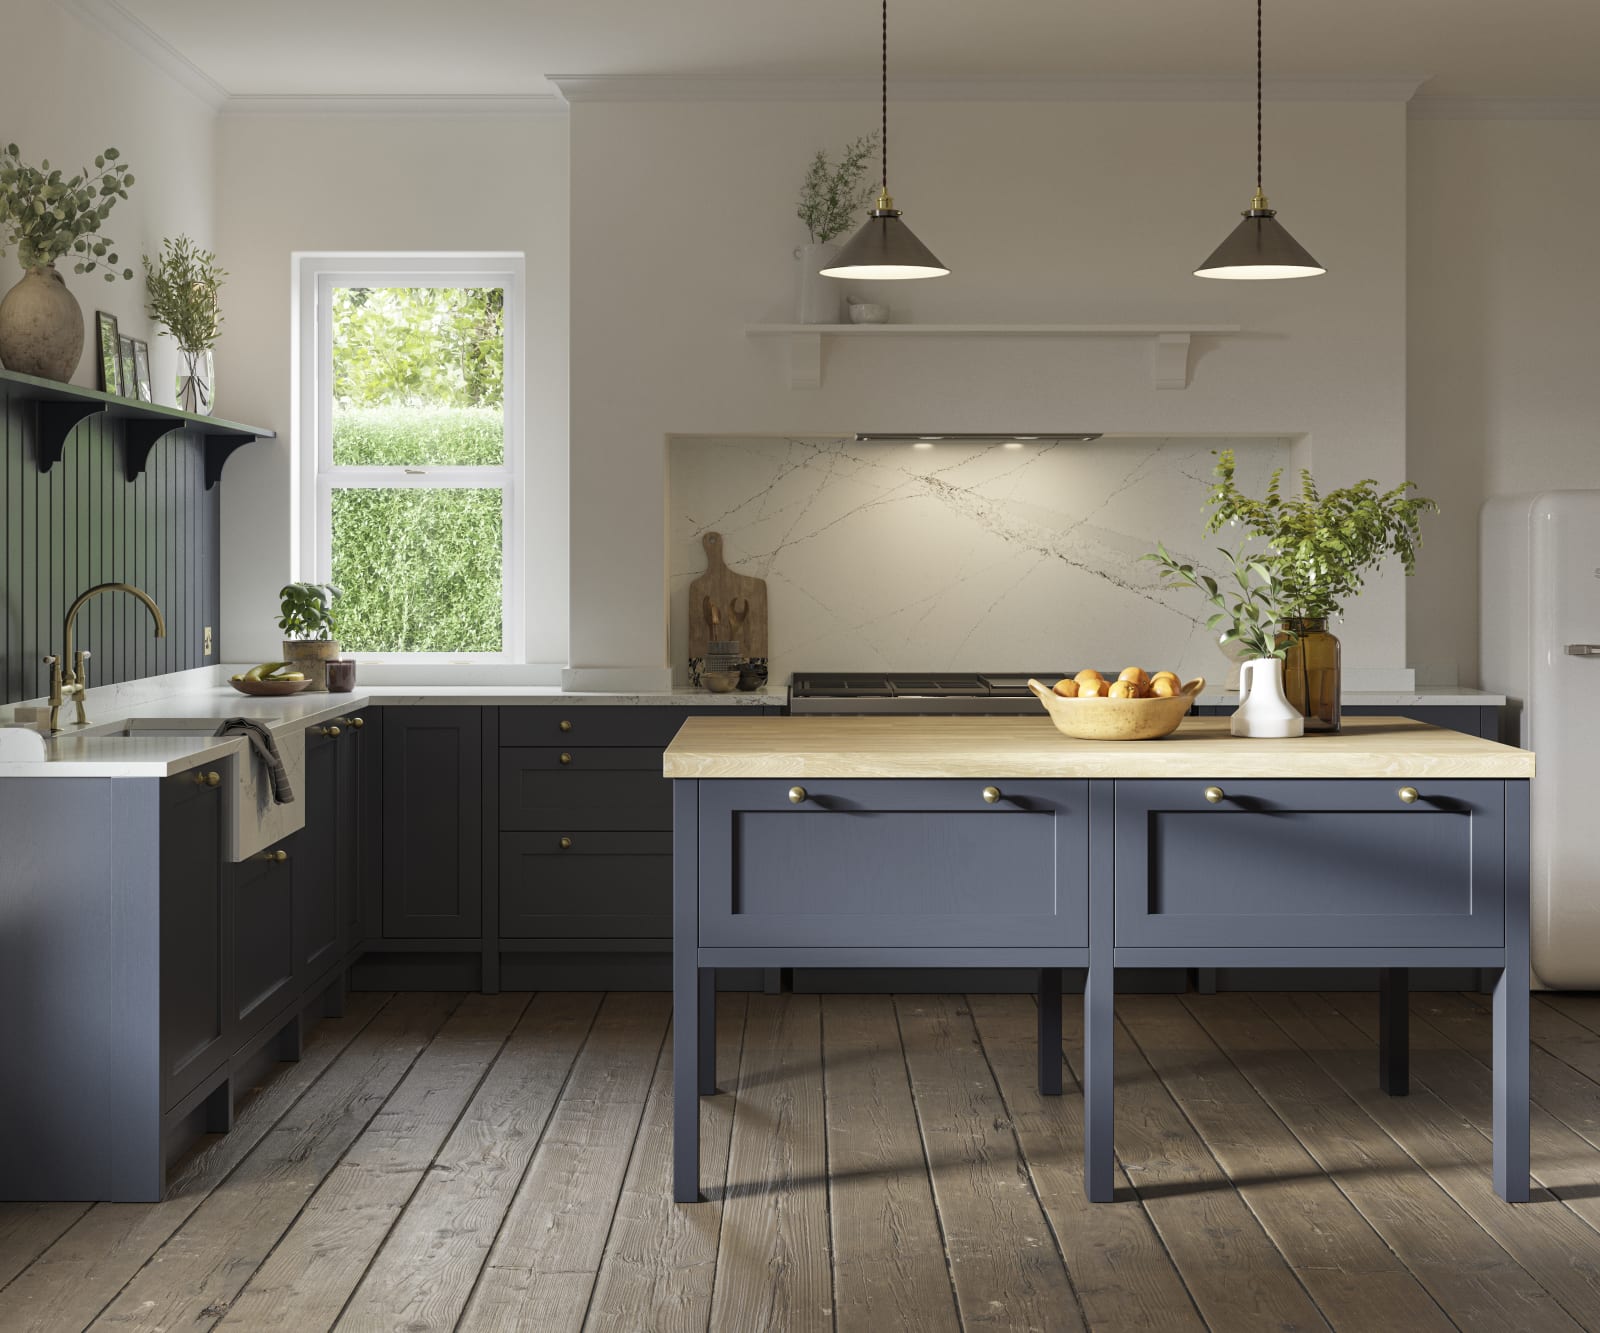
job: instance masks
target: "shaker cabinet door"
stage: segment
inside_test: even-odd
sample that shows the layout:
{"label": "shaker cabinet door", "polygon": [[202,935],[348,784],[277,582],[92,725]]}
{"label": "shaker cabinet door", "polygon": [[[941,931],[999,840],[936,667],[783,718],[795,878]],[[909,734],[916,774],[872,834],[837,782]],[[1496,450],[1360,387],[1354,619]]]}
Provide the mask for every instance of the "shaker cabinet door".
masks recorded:
{"label": "shaker cabinet door", "polygon": [[222,789],[195,780],[204,773],[184,773],[162,780],[160,824],[160,1019],[163,1109],[173,1106],[223,1062],[229,1030],[224,971],[228,930],[223,889]]}
{"label": "shaker cabinet door", "polygon": [[384,721],[383,866],[383,934],[395,938],[475,938],[481,934],[483,781],[481,764],[482,710],[475,707],[421,707],[387,709]]}

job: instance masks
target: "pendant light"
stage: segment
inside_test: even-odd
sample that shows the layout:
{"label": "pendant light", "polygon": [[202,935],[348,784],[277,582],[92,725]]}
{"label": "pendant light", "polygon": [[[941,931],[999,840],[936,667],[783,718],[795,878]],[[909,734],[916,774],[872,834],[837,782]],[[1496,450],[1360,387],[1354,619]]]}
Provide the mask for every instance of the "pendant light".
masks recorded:
{"label": "pendant light", "polygon": [[1250,208],[1242,214],[1243,220],[1195,272],[1196,277],[1243,280],[1284,279],[1322,275],[1326,271],[1277,221],[1262,188],[1262,0],[1256,0],[1256,190]]}
{"label": "pendant light", "polygon": [[819,270],[823,276],[868,280],[898,280],[945,276],[950,272],[905,225],[888,192],[887,47],[887,18],[888,0],[882,0],[881,129],[882,187],[874,208],[866,221],[829,267]]}

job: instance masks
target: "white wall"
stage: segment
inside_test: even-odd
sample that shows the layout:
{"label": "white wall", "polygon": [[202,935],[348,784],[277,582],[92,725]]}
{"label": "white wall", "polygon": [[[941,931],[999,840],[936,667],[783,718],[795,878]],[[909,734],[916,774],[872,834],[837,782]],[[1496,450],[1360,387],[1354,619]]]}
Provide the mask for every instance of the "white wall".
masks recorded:
{"label": "white wall", "polygon": [[296,251],[522,251],[527,263],[527,428],[531,460],[527,514],[527,651],[531,662],[563,663],[567,656],[567,372],[568,128],[565,116],[470,116],[222,115],[216,157],[219,253],[232,275],[224,300],[232,318],[218,347],[219,403],[224,415],[277,428],[280,439],[235,453],[224,476],[224,649],[229,660],[267,658],[277,652],[276,590],[296,573],[288,520],[291,500],[290,455],[297,434],[291,392],[293,255]]}
{"label": "white wall", "polygon": [[1596,313],[1600,308],[1600,265],[1595,256],[1595,221],[1600,215],[1600,121],[1423,121],[1410,123],[1409,469],[1414,481],[1444,508],[1425,528],[1425,546],[1408,603],[1408,629],[1419,677],[1459,665],[1464,684],[1478,680],[1478,512],[1491,496],[1552,489],[1600,488],[1600,376],[1595,373]]}
{"label": "white wall", "polygon": [[[64,279],[84,310],[87,343],[73,381],[84,387],[96,387],[96,309],[115,314],[121,332],[150,342],[155,401],[173,404],[176,352],[144,314],[144,283],[140,255],[158,253],[162,238],[184,233],[205,247],[214,244],[212,173],[213,114],[211,109],[128,48],[69,14],[58,0],[8,0],[5,6],[3,75],[0,86],[0,140],[17,143],[26,162],[45,159],[69,172],[89,164],[106,146],[116,146],[137,178],[127,201],[119,201],[105,224],[124,267],[134,269],[134,280],[106,283],[99,272],[75,276],[68,260],[60,265]],[[14,249],[0,261],[0,292],[20,277]]]}
{"label": "white wall", "polygon": [[[594,103],[572,109],[572,414],[572,660],[581,681],[666,679],[665,438],[668,434],[845,434],[860,430],[1107,430],[1146,435],[1303,435],[1301,452],[1332,485],[1369,475],[1392,485],[1405,469],[1405,124],[1402,104],[1275,104],[1269,122],[1268,191],[1290,229],[1330,268],[1327,278],[1287,283],[1217,283],[1189,276],[1249,203],[1253,118],[1246,104],[918,103],[894,107],[892,191],[914,229],[955,271],[950,279],[883,286],[900,319],[1065,322],[1172,320],[1241,323],[1252,336],[1201,345],[1193,385],[1183,392],[1153,390],[1146,346],[1109,340],[859,341],[830,347],[821,390],[788,389],[778,341],[743,338],[744,322],[791,319],[792,247],[804,238],[791,203],[808,155],[873,127],[875,107],[810,103]],[[1342,631],[1352,666],[1404,666],[1404,590],[1394,578],[1373,584]]]}

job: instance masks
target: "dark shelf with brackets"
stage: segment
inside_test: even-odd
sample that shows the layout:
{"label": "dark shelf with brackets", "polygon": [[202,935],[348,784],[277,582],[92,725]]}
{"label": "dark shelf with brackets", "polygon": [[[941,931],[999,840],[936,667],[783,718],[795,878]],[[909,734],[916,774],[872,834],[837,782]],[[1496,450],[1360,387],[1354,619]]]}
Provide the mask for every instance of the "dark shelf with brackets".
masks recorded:
{"label": "dark shelf with brackets", "polygon": [[160,439],[175,431],[194,430],[203,436],[205,488],[210,490],[219,480],[224,464],[234,451],[259,439],[276,439],[274,430],[191,413],[130,398],[0,369],[0,390],[8,390],[14,400],[35,404],[39,471],[48,472],[63,456],[67,439],[79,423],[97,414],[124,423],[124,476],[130,483],[142,474],[151,451]]}

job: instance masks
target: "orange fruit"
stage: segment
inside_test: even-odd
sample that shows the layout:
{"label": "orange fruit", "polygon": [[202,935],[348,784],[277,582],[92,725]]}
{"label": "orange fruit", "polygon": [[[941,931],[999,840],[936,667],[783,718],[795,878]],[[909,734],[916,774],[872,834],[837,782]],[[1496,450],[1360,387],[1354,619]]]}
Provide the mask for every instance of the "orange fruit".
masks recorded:
{"label": "orange fruit", "polygon": [[1058,696],[1070,698],[1079,696],[1079,687],[1076,681],[1071,678],[1063,678],[1054,685],[1053,692]]}

